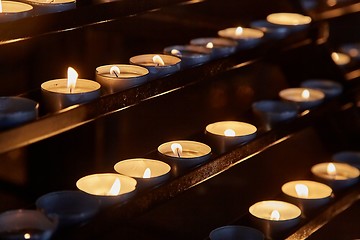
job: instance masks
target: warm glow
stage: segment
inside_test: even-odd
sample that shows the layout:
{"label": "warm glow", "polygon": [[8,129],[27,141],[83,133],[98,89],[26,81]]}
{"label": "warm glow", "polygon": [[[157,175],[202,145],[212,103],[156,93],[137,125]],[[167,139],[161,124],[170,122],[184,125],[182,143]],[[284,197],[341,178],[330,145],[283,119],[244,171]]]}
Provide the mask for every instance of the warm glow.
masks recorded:
{"label": "warm glow", "polygon": [[120,70],[119,67],[115,66],[112,66],[110,69],[110,73],[111,75],[115,75],[117,78],[120,74]]}
{"label": "warm glow", "polygon": [[151,172],[150,168],[146,168],[143,175],[143,178],[150,178],[151,176]]}
{"label": "warm glow", "polygon": [[224,135],[228,137],[234,137],[236,134],[234,130],[232,129],[227,129],[224,131]]}
{"label": "warm glow", "polygon": [[276,220],[276,221],[280,220],[280,214],[278,210],[274,210],[271,212],[270,219],[271,220]]}
{"label": "warm glow", "polygon": [[338,53],[334,52],[331,54],[332,59],[336,62],[339,60],[339,56]]}
{"label": "warm glow", "polygon": [[295,187],[296,192],[298,197],[300,197],[307,198],[309,195],[309,191],[308,187],[304,184],[296,184]]}
{"label": "warm glow", "polygon": [[0,0],[0,13],[4,12],[3,11],[2,5],[2,1]]}
{"label": "warm glow", "polygon": [[301,98],[308,99],[310,97],[310,93],[309,90],[305,89],[304,91],[303,89],[301,96],[303,97]]}
{"label": "warm glow", "polygon": [[121,185],[120,181],[117,177],[113,184],[111,188],[106,195],[115,196],[116,196],[120,193]]}
{"label": "warm glow", "polygon": [[333,177],[335,177],[337,173],[336,172],[336,168],[334,164],[333,163],[329,163],[327,166],[327,174]]}
{"label": "warm glow", "polygon": [[241,27],[237,27],[235,31],[235,35],[238,36],[242,34],[243,32],[243,28]]}
{"label": "warm glow", "polygon": [[359,52],[358,49],[353,48],[349,50],[349,55],[353,57],[355,57],[359,56]]}
{"label": "warm glow", "polygon": [[177,143],[173,143],[172,145],[171,143],[171,149],[173,153],[179,157],[181,156],[182,152],[182,148],[181,144]]}
{"label": "warm glow", "polygon": [[206,48],[211,48],[211,50],[214,46],[212,42],[208,42],[206,45]]}
{"label": "warm glow", "polygon": [[328,6],[332,7],[336,5],[337,4],[337,0],[327,0],[327,2],[326,2]]}
{"label": "warm glow", "polygon": [[70,91],[71,92],[75,89],[76,83],[78,77],[78,73],[71,67],[69,67],[67,73],[68,76],[67,87]]}
{"label": "warm glow", "polygon": [[172,49],[171,52],[172,55],[179,56],[181,57],[181,52],[180,51],[176,49]]}
{"label": "warm glow", "polygon": [[164,66],[165,64],[163,60],[159,55],[157,55],[153,56],[153,59],[152,59],[154,63],[158,66]]}
{"label": "warm glow", "polygon": [[28,233],[25,233],[24,235],[24,239],[30,239],[31,237],[32,236]]}

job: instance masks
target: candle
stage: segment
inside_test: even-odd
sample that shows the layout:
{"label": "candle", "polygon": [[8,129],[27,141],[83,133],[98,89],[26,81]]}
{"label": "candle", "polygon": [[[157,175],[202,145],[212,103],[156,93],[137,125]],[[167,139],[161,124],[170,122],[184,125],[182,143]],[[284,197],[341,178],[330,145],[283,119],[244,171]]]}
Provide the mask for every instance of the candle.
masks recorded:
{"label": "candle", "polygon": [[342,151],[333,155],[332,158],[335,162],[346,163],[359,169],[360,169],[360,152],[358,151]]}
{"label": "candle", "polygon": [[78,75],[76,71],[70,67],[68,69],[68,79],[57,79],[48,81],[41,84],[41,90],[44,102],[43,102],[47,110],[52,111],[57,111],[72,105],[89,102],[99,97],[100,95],[100,89],[101,85],[95,81],[83,79],[77,79]]}
{"label": "candle", "polygon": [[58,227],[63,228],[75,226],[83,224],[96,215],[99,209],[99,202],[84,192],[68,190],[69,191],[61,191],[51,192],[43,195],[37,199],[35,203],[37,208],[38,209],[48,216],[56,216],[58,221]]}
{"label": "candle", "polygon": [[298,207],[290,203],[282,201],[270,200],[254,203],[249,209],[250,214],[252,223],[256,226],[256,228],[262,231],[268,239],[283,239],[283,235],[294,228],[300,221],[301,211]]}
{"label": "candle", "polygon": [[144,67],[139,66],[135,65],[123,64],[116,64],[112,65],[107,65],[101,66],[96,68],[96,81],[99,82],[104,89],[108,93],[113,93],[131,88],[140,85],[144,83],[148,80],[149,70]]}
{"label": "candle", "polygon": [[239,49],[243,49],[250,48],[254,47],[260,43],[264,35],[264,34],[261,30],[250,28],[237,27],[235,28],[228,28],[218,31],[218,34],[220,37],[233,39],[233,40],[237,41],[237,48]]}
{"label": "candle", "polygon": [[178,57],[181,58],[181,68],[187,68],[202,64],[209,61],[211,57],[211,49],[202,46],[186,45],[172,45],[174,46],[169,46],[163,49],[165,54],[170,54]]}
{"label": "candle", "polygon": [[351,186],[358,182],[358,178],[360,174],[358,169],[350,165],[345,163],[329,162],[320,163],[315,165],[311,168],[311,172],[319,179],[319,181],[323,182],[331,187],[334,191],[343,189]]}
{"label": "candle", "polygon": [[100,203],[100,207],[104,208],[115,204],[122,203],[128,200],[135,192],[137,181],[130,177],[114,173],[102,173],[96,174],[88,175],[79,179],[76,183],[78,189],[95,197]]}
{"label": "candle", "polygon": [[149,79],[153,79],[163,77],[174,73],[180,70],[181,64],[181,60],[179,57],[163,54],[142,54],[144,55],[139,55],[131,57],[129,61],[130,61],[130,64],[138,65],[147,68],[149,71]]}
{"label": "candle", "polygon": [[331,55],[332,60],[339,66],[345,66],[349,64],[351,60],[350,56],[346,55],[348,54],[337,52],[332,52]]}
{"label": "candle", "polygon": [[169,161],[172,166],[173,171],[176,173],[183,170],[188,168],[193,167],[209,159],[211,155],[211,148],[207,145],[203,143],[194,141],[182,140],[178,140],[176,141],[172,141],[161,144],[158,148],[158,152],[160,153],[162,157]]}
{"label": "candle", "polygon": [[340,46],[340,52],[345,54],[349,56],[353,59],[359,61],[360,59],[360,42],[356,43],[350,43],[344,44]]}
{"label": "candle", "polygon": [[115,171],[119,173],[136,179],[138,186],[144,188],[152,186],[158,185],[167,180],[170,176],[170,172],[171,168],[168,164],[158,160],[147,159],[143,158],[136,158],[134,159],[129,159],[118,162],[114,166]]}
{"label": "candle", "polygon": [[265,129],[270,129],[275,126],[282,122],[290,120],[296,118],[298,114],[298,105],[292,102],[287,102],[276,100],[263,100],[252,103],[252,108],[255,114],[265,126]]}
{"label": "candle", "polygon": [[56,229],[57,225],[57,220],[48,218],[42,212],[35,210],[31,210],[20,209],[16,210],[12,210],[4,212],[0,214],[0,239],[6,240],[15,239],[27,239],[42,240],[46,240],[50,239]]}
{"label": "candle", "polygon": [[279,93],[280,98],[284,100],[293,102],[297,104],[299,106],[300,110],[304,110],[313,108],[321,104],[325,98],[325,94],[321,91],[315,89],[307,88],[289,88],[287,89],[281,90]]}
{"label": "candle", "polygon": [[290,30],[297,31],[302,30],[308,27],[312,20],[311,17],[296,13],[289,13],[285,12],[283,13],[275,13],[269,14],[266,18],[267,21],[273,24],[289,27]]}
{"label": "candle", "polygon": [[275,39],[280,39],[285,37],[290,34],[290,30],[288,27],[275,24],[273,24],[265,20],[258,20],[250,23],[250,26],[253,28],[261,30],[263,33],[264,31],[264,38]]}
{"label": "candle", "polygon": [[283,193],[288,197],[289,201],[299,206],[303,214],[307,215],[312,213],[326,204],[330,201],[332,194],[332,189],[328,186],[324,184],[318,182],[305,180],[299,180],[297,181],[293,181],[285,183],[281,188]]}
{"label": "candle", "polygon": [[4,129],[17,126],[24,123],[34,120],[38,117],[38,112],[39,104],[33,100],[21,97],[0,97],[0,129]]}
{"label": "candle", "polygon": [[17,20],[29,16],[33,9],[31,5],[24,3],[13,1],[0,1],[0,22],[5,22]]}
{"label": "candle", "polygon": [[65,11],[76,8],[76,1],[74,0],[22,0],[22,1],[31,5],[35,8],[34,9],[33,11],[35,15],[38,15],[52,13]]}
{"label": "candle", "polygon": [[331,80],[325,79],[308,79],[310,80],[303,81],[300,86],[304,88],[308,88],[315,89],[322,91],[325,95],[325,98],[332,98],[338,96],[342,93],[343,89],[342,85],[339,83]]}
{"label": "candle", "polygon": [[214,38],[208,37],[210,38],[200,38],[192,39],[190,42],[191,45],[198,46],[207,47],[205,48],[211,49],[211,58],[214,59],[225,57],[230,55],[236,52],[238,43],[234,40],[225,38]]}
{"label": "candle", "polygon": [[258,230],[250,227],[245,226],[231,225],[226,225],[228,226],[223,226],[215,229],[210,232],[209,236],[210,240],[237,240],[244,239],[259,240],[263,240],[264,238],[264,234]]}
{"label": "candle", "polygon": [[205,133],[209,141],[214,148],[220,153],[222,153],[229,150],[237,145],[247,142],[251,140],[256,137],[257,128],[249,123],[234,121],[221,121],[210,124],[206,126]]}

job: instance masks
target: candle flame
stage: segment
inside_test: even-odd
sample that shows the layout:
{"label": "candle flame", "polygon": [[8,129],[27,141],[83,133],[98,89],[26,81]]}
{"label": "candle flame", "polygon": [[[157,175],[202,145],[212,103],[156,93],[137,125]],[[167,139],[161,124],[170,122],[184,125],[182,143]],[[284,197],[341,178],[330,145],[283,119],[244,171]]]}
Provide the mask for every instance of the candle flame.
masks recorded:
{"label": "candle flame", "polygon": [[172,152],[179,157],[181,156],[182,152],[182,148],[181,144],[177,143],[173,143],[171,146]]}
{"label": "candle flame", "polygon": [[276,221],[280,220],[280,214],[278,210],[274,210],[271,212],[270,219],[271,220],[275,220]]}
{"label": "candle flame", "polygon": [[120,70],[119,67],[115,66],[112,66],[110,69],[110,73],[111,75],[115,75],[117,78],[120,74]]}
{"label": "candle flame", "polygon": [[76,70],[71,67],[68,67],[67,74],[68,76],[67,87],[70,91],[70,93],[75,89],[76,83],[78,76],[78,72],[77,74]]}
{"label": "candle flame", "polygon": [[24,235],[24,239],[30,239],[31,237],[32,236],[28,233],[25,233]]}
{"label": "candle flame", "polygon": [[181,57],[182,55],[180,51],[176,49],[172,49],[171,52],[171,54],[176,56]]}
{"label": "candle flame", "polygon": [[309,191],[308,187],[304,184],[296,184],[295,187],[296,192],[298,197],[302,197],[307,198],[309,195]]}
{"label": "candle flame", "polygon": [[214,46],[212,42],[208,42],[206,45],[206,48],[208,48],[212,49]]}
{"label": "candle flame", "polygon": [[159,55],[155,55],[154,57],[153,55],[152,61],[153,59],[153,63],[154,63],[158,66],[165,66],[165,64],[163,60]]}
{"label": "candle flame", "polygon": [[333,177],[337,176],[335,175],[337,174],[335,165],[333,163],[329,163],[327,166],[327,174]]}
{"label": "candle flame", "polygon": [[310,95],[310,94],[309,90],[305,89],[302,91],[301,97],[302,95],[302,98],[307,99],[309,99]]}
{"label": "candle flame", "polygon": [[228,137],[234,137],[236,134],[234,130],[232,129],[227,129],[224,131],[224,135]]}
{"label": "candle flame", "polygon": [[242,34],[243,32],[243,28],[241,27],[237,27],[235,31],[235,35],[238,36]]}
{"label": "candle flame", "polygon": [[332,58],[336,63],[339,59],[339,54],[335,52],[334,51],[331,55]]}
{"label": "candle flame", "polygon": [[143,178],[150,178],[151,176],[151,172],[150,168],[146,168],[143,175]]}
{"label": "candle flame", "polygon": [[111,188],[107,193],[106,195],[112,196],[116,196],[120,193],[121,185],[120,181],[117,177],[113,184]]}

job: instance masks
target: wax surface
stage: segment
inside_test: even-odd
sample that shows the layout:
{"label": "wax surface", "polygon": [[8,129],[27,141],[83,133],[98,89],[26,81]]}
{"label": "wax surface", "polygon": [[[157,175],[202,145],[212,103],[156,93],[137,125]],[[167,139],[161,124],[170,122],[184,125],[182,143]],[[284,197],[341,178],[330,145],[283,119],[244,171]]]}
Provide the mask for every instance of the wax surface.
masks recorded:
{"label": "wax surface", "polygon": [[235,137],[238,136],[243,136],[250,135],[256,133],[257,129],[256,127],[248,123],[243,122],[231,121],[220,121],[222,122],[218,122],[210,124],[206,127],[206,131],[213,134],[223,136],[225,136],[224,132],[226,131],[224,130],[230,129],[234,131],[235,133]]}
{"label": "wax surface", "polygon": [[[304,180],[300,180],[298,181],[292,181],[287,183],[282,186],[282,191],[286,194],[290,196],[298,198],[311,199],[318,199],[330,197],[332,193],[332,189],[328,186],[324,184],[317,182]],[[306,197],[299,197],[297,193],[295,188],[296,184],[301,184],[305,185],[308,189],[308,196]]]}
{"label": "wax surface", "polygon": [[15,13],[29,11],[33,9],[33,8],[31,5],[19,2],[11,1],[2,1],[3,13]]}
{"label": "wax surface", "polygon": [[337,163],[333,162],[334,165],[336,169],[336,174],[330,174],[327,172],[327,168],[329,163],[320,163],[313,166],[311,170],[313,174],[321,178],[332,180],[343,180],[354,179],[359,177],[360,173],[358,169],[348,164],[342,163]]}
{"label": "wax surface", "polygon": [[285,202],[281,201],[269,200],[271,201],[266,201],[258,202],[253,205],[249,208],[249,212],[254,216],[260,218],[268,220],[270,220],[271,214],[273,210],[277,210],[280,214],[280,219],[276,221],[295,219],[301,215],[301,210],[296,206],[292,204]]}
{"label": "wax surface", "polygon": [[227,37],[235,39],[256,39],[260,38],[264,36],[264,33],[261,31],[256,29],[246,28],[242,28],[242,32],[240,34],[236,34],[236,29],[238,28],[229,28],[218,31],[218,34],[223,37]]}
{"label": "wax surface", "polygon": [[[322,92],[318,90],[305,88],[290,88],[282,90],[279,94],[281,96],[280,97],[286,100],[288,100],[296,102],[306,102],[317,101],[322,100],[325,96],[326,95]],[[302,94],[304,90],[308,90],[310,94],[308,98],[303,97]]]}
{"label": "wax surface", "polygon": [[67,79],[59,79],[55,80],[51,80],[42,84],[41,86],[43,90],[56,93],[68,94],[86,93],[98,90],[100,88],[100,84],[94,81],[82,79],[78,79],[76,85],[76,86],[72,91],[71,93],[70,93],[70,89],[67,86]]}

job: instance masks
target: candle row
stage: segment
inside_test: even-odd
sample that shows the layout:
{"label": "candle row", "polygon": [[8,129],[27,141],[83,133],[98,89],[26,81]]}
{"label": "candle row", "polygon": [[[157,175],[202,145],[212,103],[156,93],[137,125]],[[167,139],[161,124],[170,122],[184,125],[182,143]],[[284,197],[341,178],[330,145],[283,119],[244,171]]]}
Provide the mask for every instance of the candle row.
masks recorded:
{"label": "candle row", "polygon": [[342,162],[347,161],[354,163],[359,167],[360,161],[360,152],[345,151],[333,155],[333,162],[318,163],[311,168],[311,173],[320,181],[302,180],[291,181],[282,185],[281,190],[285,197],[285,201],[275,200],[267,200],[255,203],[249,207],[250,219],[252,227],[235,225],[230,225],[217,228],[210,232],[209,236],[211,240],[232,240],[241,239],[245,237],[253,239],[282,239],[288,233],[293,230],[300,223],[301,219],[313,214],[327,204],[335,197],[333,192],[341,191],[357,183],[359,178],[360,172],[358,168],[352,165]]}

